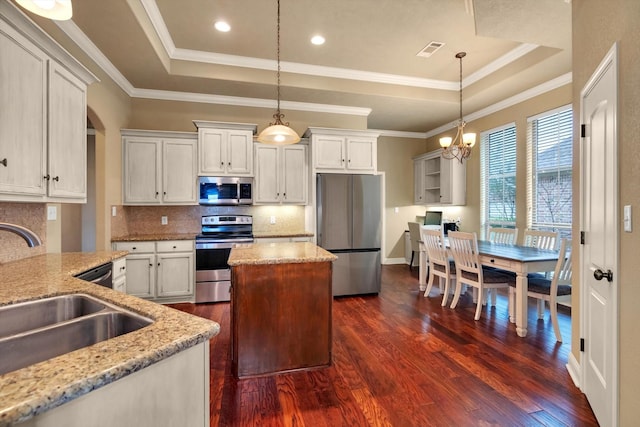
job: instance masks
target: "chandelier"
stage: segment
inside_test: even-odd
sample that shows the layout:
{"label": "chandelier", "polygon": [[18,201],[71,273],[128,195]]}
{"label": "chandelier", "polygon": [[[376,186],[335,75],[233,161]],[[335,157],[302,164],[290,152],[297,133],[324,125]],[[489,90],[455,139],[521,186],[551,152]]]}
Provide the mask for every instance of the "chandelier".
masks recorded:
{"label": "chandelier", "polygon": [[278,0],[277,3],[277,107],[276,112],[272,117],[276,120],[272,123],[269,123],[269,126],[261,132],[257,138],[258,141],[266,144],[277,145],[285,145],[294,144],[300,141],[300,137],[294,130],[289,127],[289,123],[283,123],[281,119],[285,116],[280,112],[280,73],[281,69],[280,62],[280,0]]}
{"label": "chandelier", "polygon": [[458,159],[462,163],[464,158],[465,159],[471,156],[471,148],[475,145],[476,137],[476,133],[464,133],[464,128],[467,123],[463,120],[462,109],[462,58],[466,57],[466,52],[459,52],[454,56],[459,59],[460,67],[460,77],[459,96],[460,102],[459,108],[460,116],[457,125],[457,131],[456,135],[453,139],[450,137],[444,137],[440,138],[439,143],[443,149],[442,153],[442,157],[448,159]]}
{"label": "chandelier", "polygon": [[54,20],[69,20],[72,16],[72,9],[71,0],[16,0],[17,3],[24,8],[33,13]]}

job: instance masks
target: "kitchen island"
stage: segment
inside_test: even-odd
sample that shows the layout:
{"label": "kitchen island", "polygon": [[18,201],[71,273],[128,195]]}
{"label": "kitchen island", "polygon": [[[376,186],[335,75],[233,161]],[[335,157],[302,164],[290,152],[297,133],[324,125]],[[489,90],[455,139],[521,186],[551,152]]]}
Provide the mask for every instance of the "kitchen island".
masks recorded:
{"label": "kitchen island", "polygon": [[233,374],[238,378],[273,374],[281,372],[329,366],[331,362],[332,300],[332,262],[338,257],[311,243],[305,242],[289,243],[256,243],[239,245],[231,250],[228,262],[232,272],[231,303],[231,357]]}
{"label": "kitchen island", "polygon": [[148,426],[176,425],[209,426],[208,402],[209,398],[209,339],[218,333],[220,327],[217,323],[74,278],[75,274],[124,256],[127,252],[96,252],[41,255],[0,265],[0,306],[58,295],[79,293],[89,295],[152,319],[153,323],[143,328],[0,376],[0,427],[20,423],[20,427],[41,426],[102,426],[125,425]]}

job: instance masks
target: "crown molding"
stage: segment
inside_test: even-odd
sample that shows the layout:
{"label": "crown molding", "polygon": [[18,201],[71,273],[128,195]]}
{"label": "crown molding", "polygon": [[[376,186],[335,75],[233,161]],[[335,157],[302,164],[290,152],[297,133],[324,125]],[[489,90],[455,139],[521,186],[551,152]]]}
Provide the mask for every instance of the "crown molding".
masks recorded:
{"label": "crown molding", "polygon": [[[470,122],[497,112],[535,97],[555,89],[572,83],[572,73],[570,72],[565,74],[522,92],[518,94],[482,109],[469,114],[465,116],[465,121]],[[430,137],[449,130],[456,127],[457,121],[455,121],[426,132],[426,138]]]}
{"label": "crown molding", "polygon": [[426,133],[422,132],[394,131],[396,130],[373,129],[369,129],[378,133],[382,136],[389,137],[406,138],[415,139],[426,139]]}
{"label": "crown molding", "polygon": [[155,0],[139,0],[151,22],[169,58],[172,58],[176,51],[176,48],[168,30]]}
{"label": "crown molding", "polygon": [[523,43],[491,63],[475,72],[463,79],[463,88],[472,84],[488,76],[532,51],[540,47],[537,44]]}

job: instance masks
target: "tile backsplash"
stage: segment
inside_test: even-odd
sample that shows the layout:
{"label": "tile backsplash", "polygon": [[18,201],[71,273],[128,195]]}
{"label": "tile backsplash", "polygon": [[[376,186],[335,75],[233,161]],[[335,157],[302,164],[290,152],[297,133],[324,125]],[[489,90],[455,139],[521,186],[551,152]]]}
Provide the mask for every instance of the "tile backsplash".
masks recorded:
{"label": "tile backsplash", "polygon": [[[113,238],[131,235],[199,233],[201,217],[205,215],[228,214],[241,214],[252,215],[254,223],[253,228],[255,233],[300,233],[305,231],[305,206],[263,206],[226,206],[222,207],[204,206],[116,206],[116,216],[111,218],[111,233]],[[162,225],[161,220],[163,216],[167,216],[167,225]],[[275,224],[271,224],[272,216],[275,220]]]}
{"label": "tile backsplash", "polygon": [[28,247],[24,239],[12,233],[5,231],[0,231],[0,263],[21,259],[46,253],[46,204],[42,203],[10,203],[0,202],[0,222],[5,222],[19,225],[29,229],[39,236],[43,243],[42,245],[32,248]]}

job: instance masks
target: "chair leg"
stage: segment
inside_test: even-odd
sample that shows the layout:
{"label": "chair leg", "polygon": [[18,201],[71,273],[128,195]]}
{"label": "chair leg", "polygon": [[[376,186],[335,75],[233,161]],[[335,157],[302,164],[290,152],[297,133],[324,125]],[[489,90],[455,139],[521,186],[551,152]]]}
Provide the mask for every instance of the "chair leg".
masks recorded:
{"label": "chair leg", "polygon": [[412,270],[413,263],[414,259],[415,251],[412,251],[411,259],[409,265],[409,269]]}
{"label": "chair leg", "polygon": [[553,303],[549,302],[550,310],[550,315],[556,338],[557,342],[562,342],[561,332],[560,332],[558,320],[557,309],[557,303]]}
{"label": "chair leg", "polygon": [[537,302],[537,307],[538,319],[544,319],[545,304],[545,300],[541,299],[538,299]]}
{"label": "chair leg", "polygon": [[450,308],[454,309],[456,306],[458,302],[460,296],[462,285],[460,281],[456,281],[456,286],[454,295]]}
{"label": "chair leg", "polygon": [[491,289],[491,306],[495,307],[496,306],[497,294],[497,289],[495,288],[493,289]]}
{"label": "chair leg", "polygon": [[444,280],[444,292],[442,296],[442,301],[441,306],[446,306],[446,303],[448,299],[449,291],[449,286],[450,279],[440,277],[440,288],[442,293],[442,284]]}
{"label": "chair leg", "polygon": [[435,277],[433,274],[431,274],[428,276],[426,289],[423,295],[424,297],[428,297],[431,291]]}
{"label": "chair leg", "polygon": [[478,299],[477,306],[474,318],[476,321],[480,319],[482,308],[485,303],[486,300],[483,288],[481,287],[482,288],[478,288]]}

